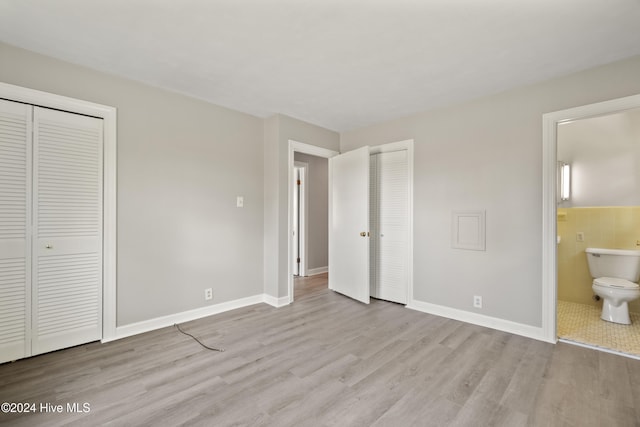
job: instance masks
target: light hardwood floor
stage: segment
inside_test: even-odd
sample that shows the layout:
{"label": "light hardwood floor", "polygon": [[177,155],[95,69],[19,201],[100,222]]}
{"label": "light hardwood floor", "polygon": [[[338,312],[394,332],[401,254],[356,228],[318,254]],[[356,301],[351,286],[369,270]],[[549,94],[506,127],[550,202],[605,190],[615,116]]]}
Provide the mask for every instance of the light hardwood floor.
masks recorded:
{"label": "light hardwood floor", "polygon": [[640,426],[640,361],[565,344],[554,345],[410,310],[401,305],[373,300],[369,307],[327,290],[325,275],[298,281],[295,303],[278,309],[260,304],[183,324],[183,329],[197,336],[210,345],[225,347],[225,353],[211,352],[171,327],[105,344],[93,343],[0,366],[0,402],[90,403],[89,413],[0,415],[0,421],[15,426],[179,425],[320,426],[449,426],[529,425],[540,426]]}

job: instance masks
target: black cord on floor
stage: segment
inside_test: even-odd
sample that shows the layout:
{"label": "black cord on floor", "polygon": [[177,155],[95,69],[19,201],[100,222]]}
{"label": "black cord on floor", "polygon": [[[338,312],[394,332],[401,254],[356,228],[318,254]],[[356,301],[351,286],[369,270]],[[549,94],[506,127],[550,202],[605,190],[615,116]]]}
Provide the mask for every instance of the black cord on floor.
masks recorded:
{"label": "black cord on floor", "polygon": [[216,348],[210,347],[204,344],[197,338],[189,333],[186,332],[182,330],[178,324],[174,324],[174,325],[181,333],[191,337],[203,347],[209,350],[221,352],[224,352],[225,350],[220,348]]}

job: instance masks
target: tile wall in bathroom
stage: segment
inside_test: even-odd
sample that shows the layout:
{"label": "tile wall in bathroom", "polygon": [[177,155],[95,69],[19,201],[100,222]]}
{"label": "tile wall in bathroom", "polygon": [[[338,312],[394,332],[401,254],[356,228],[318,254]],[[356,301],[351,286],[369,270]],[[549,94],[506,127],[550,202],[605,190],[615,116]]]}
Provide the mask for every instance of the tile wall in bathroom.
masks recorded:
{"label": "tile wall in bathroom", "polygon": [[[558,216],[557,229],[561,241],[558,247],[558,300],[601,306],[601,302],[596,302],[592,299],[593,293],[591,287],[592,279],[590,275],[584,250],[588,247],[627,249],[640,249],[640,206],[630,207],[600,207],[578,208],[558,208],[557,212]],[[630,303],[630,311],[640,312],[640,299]],[[583,235],[583,241],[580,241],[579,233]]]}

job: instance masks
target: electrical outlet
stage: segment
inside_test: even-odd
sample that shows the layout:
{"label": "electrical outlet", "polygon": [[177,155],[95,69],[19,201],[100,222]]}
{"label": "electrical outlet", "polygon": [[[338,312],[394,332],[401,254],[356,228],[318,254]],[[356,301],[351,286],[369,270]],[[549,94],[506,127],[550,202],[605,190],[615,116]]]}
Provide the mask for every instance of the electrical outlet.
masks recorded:
{"label": "electrical outlet", "polygon": [[205,300],[212,300],[213,296],[213,293],[212,288],[208,288],[206,289],[205,290]]}
{"label": "electrical outlet", "polygon": [[473,306],[476,308],[482,308],[482,297],[480,296],[474,296],[473,299]]}
{"label": "electrical outlet", "polygon": [[241,208],[244,206],[244,200],[243,196],[237,196],[236,205],[236,207]]}
{"label": "electrical outlet", "polygon": [[584,232],[577,232],[576,235],[576,241],[579,242],[584,242]]}

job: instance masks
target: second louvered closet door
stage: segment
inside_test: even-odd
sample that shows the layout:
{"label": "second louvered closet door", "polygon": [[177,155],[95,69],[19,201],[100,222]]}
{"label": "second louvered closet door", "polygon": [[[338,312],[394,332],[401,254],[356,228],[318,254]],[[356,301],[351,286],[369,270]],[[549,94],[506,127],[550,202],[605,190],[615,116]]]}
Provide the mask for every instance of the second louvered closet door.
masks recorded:
{"label": "second louvered closet door", "polygon": [[408,280],[408,225],[409,209],[408,151],[403,150],[391,152],[383,152],[371,156],[371,192],[370,209],[371,219],[370,223],[371,231],[371,293],[373,297],[385,300],[406,304],[408,298],[407,294]]}
{"label": "second louvered closet door", "polygon": [[31,334],[33,355],[100,339],[102,335],[102,187],[103,139],[102,120],[70,113],[34,107],[33,118],[33,235],[32,264],[32,311]]}

